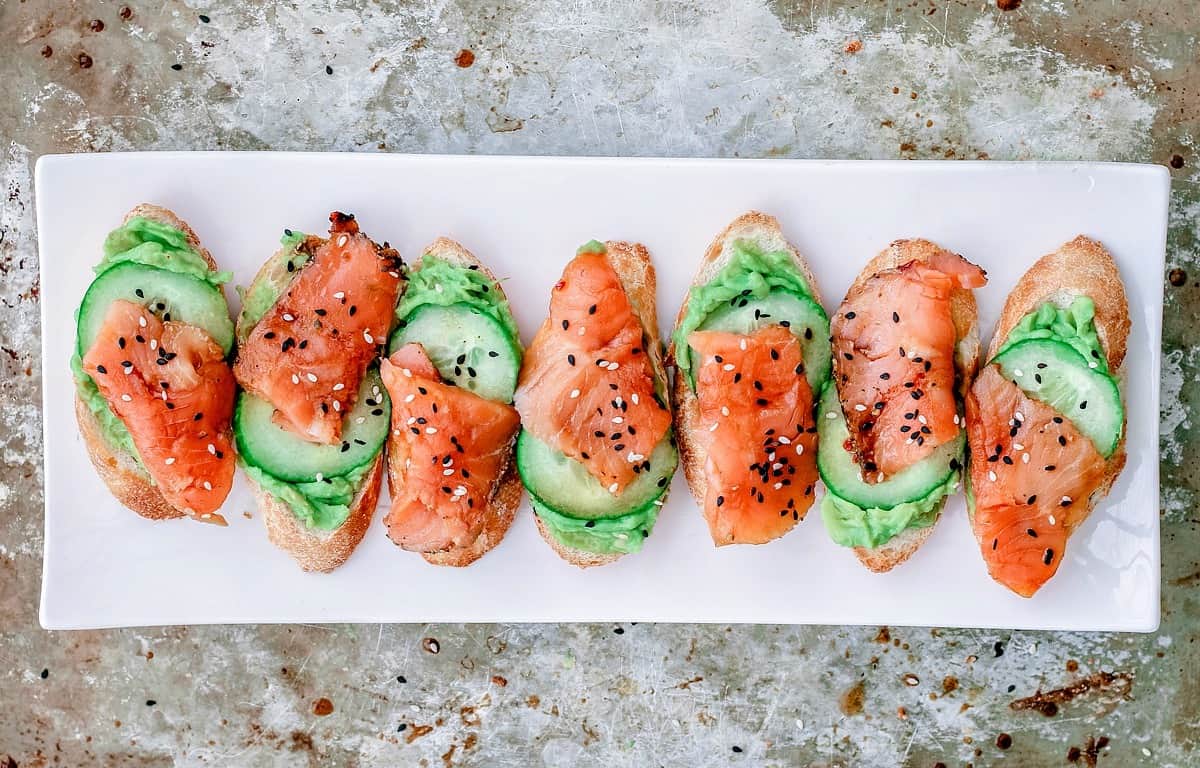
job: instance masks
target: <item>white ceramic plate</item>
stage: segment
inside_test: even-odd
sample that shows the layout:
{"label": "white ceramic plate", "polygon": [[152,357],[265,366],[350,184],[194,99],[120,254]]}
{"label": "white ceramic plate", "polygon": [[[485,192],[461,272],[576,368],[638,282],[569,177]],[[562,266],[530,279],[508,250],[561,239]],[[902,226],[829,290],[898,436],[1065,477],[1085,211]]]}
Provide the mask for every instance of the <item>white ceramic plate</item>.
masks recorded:
{"label": "white ceramic plate", "polygon": [[[1158,166],[972,162],[856,162],[405,156],[372,154],[141,153],[41,157],[36,185],[42,280],[46,476],[45,552],[41,620],[46,628],[239,622],[626,621],[827,623],[1152,631],[1159,618],[1158,448],[1160,336],[1168,174]],[[732,218],[751,208],[773,213],[811,263],[831,312],[862,265],[894,238],[922,235],[964,255],[988,269],[991,284],[977,292],[985,343],[1007,293],[1032,261],[1082,232],[1101,241],[1114,253],[1127,283],[1133,323],[1127,363],[1128,465],[1110,495],[1073,537],[1058,575],[1031,600],[1018,598],[989,579],[969,528],[961,495],[951,501],[928,543],[905,565],[886,575],[873,575],[826,536],[817,507],[791,534],[767,546],[715,548],[680,475],[645,550],[610,566],[581,571],[559,560],[538,535],[527,504],[501,546],[468,569],[437,568],[390,544],[378,514],[363,543],[346,565],[331,575],[304,574],[267,540],[262,522],[240,477],[223,509],[229,528],[178,521],[151,523],[124,509],[110,496],[89,463],[72,412],[73,381],[67,364],[75,338],[73,314],[91,278],[105,236],[131,207],[145,200],[169,207],[191,223],[220,264],[243,286],[272,252],[284,227],[323,233],[331,209],[354,212],[367,234],[388,240],[410,259],[439,234],[458,239],[509,281],[504,284],[527,342],[544,316],[551,287],[578,245],[592,238],[642,241],[653,254],[659,277],[660,323],[668,329],[706,245]]]}

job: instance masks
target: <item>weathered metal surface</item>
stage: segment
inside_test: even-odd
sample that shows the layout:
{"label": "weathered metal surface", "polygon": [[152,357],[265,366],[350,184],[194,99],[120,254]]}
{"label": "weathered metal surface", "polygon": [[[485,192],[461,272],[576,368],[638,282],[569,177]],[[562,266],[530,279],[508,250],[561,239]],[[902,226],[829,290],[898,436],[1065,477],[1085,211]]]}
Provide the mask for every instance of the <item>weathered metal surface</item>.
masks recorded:
{"label": "weathered metal surface", "polygon": [[[1147,0],[1105,3],[1062,0],[658,3],[476,2],[401,3],[364,0],[192,7],[183,3],[12,1],[0,10],[0,427],[0,766],[81,765],[544,766],[759,765],[1194,765],[1200,744],[1200,534],[1197,410],[1200,391],[1200,145],[1200,13],[1192,0]],[[1166,291],[1162,428],[1163,512],[1163,624],[1155,636],[913,629],[654,625],[227,627],[48,633],[37,627],[42,497],[38,299],[39,277],[32,203],[32,164],[44,152],[204,148],[571,154],[1136,160],[1170,164],[1175,178]]]}

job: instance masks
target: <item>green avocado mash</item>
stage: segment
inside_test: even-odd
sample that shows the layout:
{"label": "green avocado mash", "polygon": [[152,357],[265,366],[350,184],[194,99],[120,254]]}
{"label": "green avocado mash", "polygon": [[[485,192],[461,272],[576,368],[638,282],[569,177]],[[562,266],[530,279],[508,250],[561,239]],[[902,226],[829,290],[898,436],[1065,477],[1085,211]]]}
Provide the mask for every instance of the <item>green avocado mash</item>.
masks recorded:
{"label": "green avocado mash", "polygon": [[373,462],[368,462],[344,475],[315,482],[292,483],[280,479],[248,463],[239,461],[246,474],[267,492],[286,504],[300,521],[310,528],[326,531],[336,530],[344,523],[349,515],[351,504]]}
{"label": "green avocado mash", "polygon": [[565,546],[597,554],[635,553],[641,550],[644,541],[652,530],[660,507],[657,499],[644,508],[618,517],[587,520],[563,515],[544,504],[537,498],[531,495],[531,506],[556,540]]}
{"label": "green avocado mash", "polygon": [[[672,337],[677,350],[686,350],[688,337],[703,324],[708,315],[723,304],[740,296],[748,298],[763,299],[773,290],[778,289],[795,293],[812,299],[811,290],[804,276],[797,270],[790,254],[785,251],[763,252],[749,241],[737,241],[732,245],[733,255],[728,264],[706,284],[692,289],[684,318]],[[692,364],[691,355],[676,352],[676,364],[681,373],[690,377]]]}
{"label": "green avocado mash", "polygon": [[1027,339],[1051,339],[1067,344],[1077,351],[1087,360],[1096,363],[1096,369],[1107,375],[1108,371],[1107,361],[1094,324],[1095,308],[1091,298],[1079,295],[1066,309],[1051,302],[1045,302],[1034,311],[1024,316],[1018,324],[1013,328],[999,352],[1003,352],[1018,343]]}
{"label": "green avocado mash", "polygon": [[297,270],[308,262],[310,255],[297,249],[307,236],[303,233],[287,229],[280,240],[281,248],[248,289],[239,290],[243,303],[238,325],[239,329],[248,333],[274,305],[295,275]]}
{"label": "green avocado mash", "polygon": [[131,262],[184,274],[206,281],[215,287],[230,280],[233,273],[213,271],[202,256],[188,244],[186,234],[172,226],[139,216],[131,219],[122,226],[109,233],[103,245],[104,257],[94,269],[97,275],[120,263]]}
{"label": "green avocado mash", "polygon": [[599,241],[592,239],[577,249],[577,255],[581,255],[587,253],[603,254],[607,252],[605,244]]}
{"label": "green avocado mash", "polygon": [[952,473],[947,480],[921,499],[899,504],[889,509],[874,508],[864,509],[827,491],[822,500],[821,507],[822,517],[830,537],[841,546],[874,548],[884,544],[903,531],[909,528],[923,528],[934,524],[945,498],[955,491],[958,479],[957,473]]}
{"label": "green avocado mash", "polygon": [[408,283],[395,311],[396,319],[403,320],[408,318],[419,308],[426,305],[447,306],[458,304],[466,304],[493,319],[515,340],[519,339],[519,332],[507,301],[496,288],[496,283],[480,270],[471,269],[427,253],[422,259],[419,268],[408,273]]}
{"label": "green avocado mash", "polygon": [[[141,217],[134,217],[106,237],[103,247],[104,256],[93,271],[98,275],[120,263],[131,262],[191,276],[203,280],[216,288],[231,278],[231,273],[211,270],[205,260],[188,244],[186,234],[171,226]],[[83,369],[80,353],[76,350],[70,361],[78,395],[98,420],[105,440],[112,446],[128,453],[141,465],[141,461],[126,426],[112,411],[92,379]]]}

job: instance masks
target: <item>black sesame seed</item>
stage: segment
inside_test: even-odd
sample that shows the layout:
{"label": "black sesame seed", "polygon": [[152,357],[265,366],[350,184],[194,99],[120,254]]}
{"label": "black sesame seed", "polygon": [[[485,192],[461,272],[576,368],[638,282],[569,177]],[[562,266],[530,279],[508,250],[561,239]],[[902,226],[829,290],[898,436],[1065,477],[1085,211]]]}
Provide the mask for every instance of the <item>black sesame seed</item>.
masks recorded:
{"label": "black sesame seed", "polygon": [[1054,471],[1056,469],[1056,465],[1050,464],[1052,465],[1047,465],[1044,467],[1044,471],[1051,472],[1049,471]]}
{"label": "black sesame seed", "polygon": [[806,340],[812,340],[813,334],[811,328],[805,328],[804,336]]}
{"label": "black sesame seed", "polygon": [[1086,409],[1087,405],[1087,401],[1085,400],[1079,404],[1079,409],[1082,410]]}
{"label": "black sesame seed", "polygon": [[595,521],[593,520],[589,520],[585,523],[585,527],[589,528],[593,528],[595,525]]}
{"label": "black sesame seed", "polygon": [[724,505],[725,500],[723,495],[719,495],[716,500],[716,506],[720,507]]}
{"label": "black sesame seed", "polygon": [[134,290],[137,297],[141,298],[145,298],[145,296],[144,291],[140,288]]}
{"label": "black sesame seed", "polygon": [[1060,445],[1065,447],[1067,444],[1067,440],[1065,436],[1060,435],[1058,438],[1058,441]]}
{"label": "black sesame seed", "polygon": [[1054,416],[1053,419],[1052,419],[1054,423],[1061,424],[1063,423],[1063,418],[1058,416]]}
{"label": "black sesame seed", "polygon": [[563,330],[567,330],[569,327],[569,321],[565,319],[561,321],[561,326]]}
{"label": "black sesame seed", "polygon": [[844,352],[843,355],[845,359],[849,361],[854,359],[854,358],[852,354],[848,352]]}
{"label": "black sesame seed", "polygon": [[894,311],[892,314],[892,318],[894,323],[899,323],[900,321],[900,317],[897,312]]}
{"label": "black sesame seed", "polygon": [[755,402],[760,406],[764,406],[768,405],[768,400],[764,398],[757,398]]}
{"label": "black sesame seed", "polygon": [[853,311],[852,311],[845,313],[845,315],[844,315],[846,319],[853,319],[856,317],[856,313]]}
{"label": "black sesame seed", "polygon": [[776,361],[779,360],[780,356],[778,351],[774,349],[770,349],[770,355],[771,359]]}
{"label": "black sesame seed", "polygon": [[597,304],[593,304],[589,307],[588,312],[589,315],[593,315],[595,314],[597,310]]}
{"label": "black sesame seed", "polygon": [[1053,549],[1048,548],[1045,551],[1043,558],[1043,563],[1046,565],[1050,565],[1053,559],[1054,553]]}
{"label": "black sesame seed", "polygon": [[[574,354],[568,354],[567,359],[569,364],[573,367],[576,363],[576,359]],[[492,352],[491,355],[495,356],[498,353]]]}
{"label": "black sesame seed", "polygon": [[327,65],[325,69],[327,75],[331,75],[333,74],[333,70],[331,66]]}
{"label": "black sesame seed", "polygon": [[377,408],[371,411],[371,415],[379,416],[383,414],[383,410],[381,408]]}
{"label": "black sesame seed", "polygon": [[107,369],[102,365],[97,365],[97,371],[101,374],[107,374]]}
{"label": "black sesame seed", "polygon": [[118,341],[118,345],[120,349],[124,349],[126,346],[126,339],[123,337],[119,337]]}
{"label": "black sesame seed", "polygon": [[264,338],[270,340],[276,338],[276,333],[272,331],[268,331],[264,334]]}

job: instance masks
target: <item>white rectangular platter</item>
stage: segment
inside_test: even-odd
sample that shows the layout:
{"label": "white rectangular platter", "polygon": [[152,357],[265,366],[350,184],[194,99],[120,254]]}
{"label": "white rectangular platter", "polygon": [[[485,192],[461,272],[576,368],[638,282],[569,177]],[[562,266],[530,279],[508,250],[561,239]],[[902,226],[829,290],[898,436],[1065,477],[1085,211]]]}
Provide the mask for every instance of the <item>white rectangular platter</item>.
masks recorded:
{"label": "white rectangular platter", "polygon": [[[42,157],[35,173],[42,280],[45,453],[45,554],[40,621],[47,629],[236,622],[617,621],[824,623],[1153,631],[1159,619],[1158,441],[1160,342],[1168,176],[1162,167],[1108,164],[559,158],[250,153],[139,153]],[[861,265],[895,238],[927,237],[987,268],[991,284],[977,292],[985,344],[1008,290],[1033,261],[1081,232],[1103,242],[1116,257],[1127,284],[1133,323],[1127,363],[1128,464],[1110,496],[1072,538],[1059,574],[1031,600],[1018,598],[989,579],[968,525],[962,495],[952,499],[929,541],[909,562],[887,575],[871,574],[825,534],[817,506],[791,534],[769,545],[715,548],[680,475],[645,550],[607,567],[579,570],[559,560],[539,536],[527,504],[500,547],[466,570],[433,567],[388,541],[381,520],[385,497],[363,544],[344,567],[329,575],[305,574],[270,543],[241,477],[223,509],[229,528],[178,521],[151,523],[120,507],[93,472],[74,421],[69,360],[75,336],[73,314],[91,278],[105,236],[131,207],[144,201],[165,205],[191,223],[220,264],[244,286],[276,247],[283,228],[324,233],[330,210],[352,211],[373,239],[390,241],[409,260],[440,234],[462,241],[503,278],[526,344],[544,317],[551,287],[578,245],[592,238],[638,240],[650,249],[657,267],[660,323],[668,330],[705,247],[730,220],[750,208],[772,213],[811,263],[831,313]]]}

